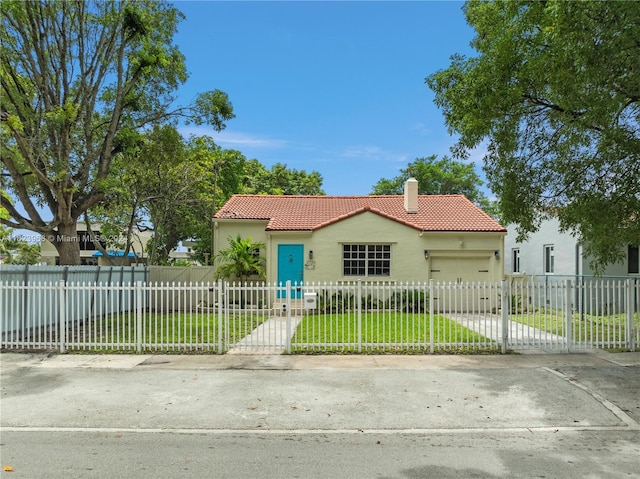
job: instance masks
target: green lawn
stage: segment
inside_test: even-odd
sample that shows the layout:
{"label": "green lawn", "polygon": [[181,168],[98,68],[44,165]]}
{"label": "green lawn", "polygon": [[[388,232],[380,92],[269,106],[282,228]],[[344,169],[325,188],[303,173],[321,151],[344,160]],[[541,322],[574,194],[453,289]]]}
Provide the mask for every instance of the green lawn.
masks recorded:
{"label": "green lawn", "polygon": [[[422,351],[430,349],[431,334],[428,314],[416,314],[392,311],[361,313],[361,344],[363,350],[386,352],[393,351],[397,352]],[[358,318],[356,313],[336,313],[304,316],[297,328],[292,343],[292,350],[297,352],[310,351],[331,351],[352,352],[358,350],[359,338]],[[453,348],[495,345],[491,340],[461,325],[437,314],[434,323],[434,342],[438,348],[447,347]]]}
{"label": "green lawn", "polygon": [[[304,316],[292,340],[292,352],[353,352],[361,350],[371,352],[417,352],[430,350],[431,334],[428,314],[387,311],[361,313],[361,338],[356,313],[337,313]],[[192,350],[216,350],[218,342],[218,316],[213,311],[188,314],[144,314],[142,349],[146,351],[175,351]],[[112,352],[120,350],[131,351],[137,349],[137,338],[134,314],[127,313],[93,320],[75,325],[67,335],[68,350]],[[574,314],[572,318],[572,340],[616,347],[625,342],[627,333],[622,315],[596,316]],[[498,346],[496,342],[441,315],[436,315],[433,334],[435,349],[485,348]],[[541,310],[533,313],[511,314],[509,319],[553,334],[564,335],[565,321],[562,311]],[[264,314],[244,314],[231,317],[228,330],[223,332],[222,344],[224,349],[240,340],[268,318]],[[635,329],[640,328],[640,314],[635,314]],[[125,344],[124,348],[116,345]]]}
{"label": "green lawn", "polygon": [[[204,312],[188,314],[159,314],[147,313],[144,318],[142,328],[142,350],[154,350],[179,351],[185,349],[179,345],[189,345],[194,349],[213,349],[218,344],[219,326],[217,314]],[[115,349],[117,343],[124,343],[128,345],[128,350],[135,349],[137,344],[135,317],[132,313],[106,317],[75,325],[73,329],[73,335],[67,334],[67,340],[71,342],[68,349],[95,350]],[[262,315],[253,314],[232,316],[229,323],[228,337],[223,337],[223,347],[233,344],[247,335],[267,318]]]}

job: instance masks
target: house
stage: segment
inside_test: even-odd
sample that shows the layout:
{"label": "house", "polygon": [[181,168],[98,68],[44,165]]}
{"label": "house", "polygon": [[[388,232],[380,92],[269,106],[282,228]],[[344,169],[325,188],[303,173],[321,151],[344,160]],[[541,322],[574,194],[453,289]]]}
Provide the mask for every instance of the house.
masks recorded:
{"label": "house", "polygon": [[360,279],[370,281],[427,282],[431,279],[444,282],[498,281],[503,278],[503,243],[507,230],[462,195],[418,195],[418,182],[413,178],[406,181],[404,195],[394,196],[288,196],[234,195],[213,217],[214,254],[228,246],[228,237],[240,235],[265,244],[266,279],[269,283],[343,281]]}
{"label": "house", "polygon": [[[515,224],[507,227],[508,232],[505,241],[505,275],[524,275],[543,276],[547,275],[564,276],[590,276],[594,274],[590,266],[591,258],[585,255],[583,246],[575,235],[568,232],[561,232],[558,218],[551,218],[543,221],[537,232],[531,234],[525,242],[518,242]],[[638,245],[629,245],[625,252],[625,260],[621,263],[607,265],[602,276],[613,276],[617,277],[638,276],[640,269]]]}
{"label": "house", "polygon": [[[78,222],[77,229],[77,240],[79,244],[81,261],[81,265],[92,265],[109,266],[113,264],[119,266],[129,266],[137,264],[146,264],[147,260],[146,244],[152,239],[153,230],[134,228],[131,248],[126,258],[122,249],[113,248],[109,245],[118,244],[122,245],[125,241],[124,236],[118,236],[110,237],[100,232],[100,224],[92,225],[92,235],[88,232],[85,222]],[[59,265],[59,258],[56,248],[44,237],[40,237],[42,263],[49,265]],[[178,249],[172,250],[169,255],[170,260],[189,260],[194,242],[187,240],[182,242]],[[94,245],[97,238],[106,249],[110,259],[105,258],[102,252]]]}
{"label": "house", "polygon": [[[105,237],[100,231],[100,225],[92,225],[93,234],[88,233],[85,222],[78,222],[77,227],[77,240],[79,244],[81,261],[81,265],[110,265],[114,263],[119,266],[127,266],[139,263],[144,263],[146,255],[144,250],[144,246],[151,236],[151,232],[135,230],[133,244],[130,253],[125,258],[123,251],[108,249],[108,254],[111,258],[111,262],[99,251],[94,242],[97,238],[105,248],[110,244],[123,242],[121,238],[115,238]],[[56,249],[51,242],[48,241],[46,237],[41,237],[41,255],[42,263],[49,265],[59,265],[59,257]]]}

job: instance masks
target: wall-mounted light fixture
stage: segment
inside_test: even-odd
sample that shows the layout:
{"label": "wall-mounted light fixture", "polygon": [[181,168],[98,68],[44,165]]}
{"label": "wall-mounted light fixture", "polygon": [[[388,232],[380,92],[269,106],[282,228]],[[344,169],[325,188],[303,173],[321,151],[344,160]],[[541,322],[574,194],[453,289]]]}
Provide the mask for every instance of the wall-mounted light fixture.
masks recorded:
{"label": "wall-mounted light fixture", "polygon": [[500,258],[500,254],[499,250],[495,250],[494,253],[495,258],[498,259]]}
{"label": "wall-mounted light fixture", "polygon": [[428,259],[429,255],[429,251],[425,249],[424,251],[424,255],[425,259]]}
{"label": "wall-mounted light fixture", "polygon": [[308,258],[309,260],[313,260],[313,255],[314,257],[313,250],[309,250],[308,254]]}

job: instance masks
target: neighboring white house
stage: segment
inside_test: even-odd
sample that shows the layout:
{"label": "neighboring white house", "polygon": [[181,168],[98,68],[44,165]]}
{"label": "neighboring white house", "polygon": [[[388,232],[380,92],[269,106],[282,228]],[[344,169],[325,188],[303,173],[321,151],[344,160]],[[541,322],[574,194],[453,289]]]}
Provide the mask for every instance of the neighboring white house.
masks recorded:
{"label": "neighboring white house", "polygon": [[[133,243],[126,258],[122,250],[109,248],[109,244],[122,243],[124,238],[108,238],[101,234],[99,225],[92,225],[92,231],[99,231],[93,236],[88,233],[84,222],[79,222],[77,233],[80,250],[81,265],[97,265],[104,266],[114,264],[120,266],[129,266],[135,264],[146,264],[147,256],[145,249],[147,242],[151,239],[153,232],[149,230],[142,231],[138,229],[134,229]],[[49,265],[59,265],[59,256],[53,244],[43,237],[41,241],[41,255],[42,263]],[[188,259],[194,242],[184,241],[183,247],[170,253],[170,259]],[[95,245],[96,238],[107,248],[110,259],[105,258]]]}
{"label": "neighboring white house", "polygon": [[[530,235],[527,241],[521,243],[516,241],[517,235],[515,225],[507,225],[507,235],[505,239],[505,274],[581,276],[589,276],[595,274],[589,265],[591,259],[585,256],[583,247],[575,236],[567,232],[561,232],[558,218],[545,220],[538,231]],[[602,276],[637,276],[640,270],[638,245],[629,245],[625,252],[625,260],[621,263],[608,265]]]}
{"label": "neighboring white house", "polygon": [[[107,265],[111,264],[108,259],[103,257],[102,253],[99,251],[94,242],[96,239],[102,243],[105,248],[111,243],[118,242],[122,238],[107,238],[100,233],[100,225],[92,225],[92,231],[94,231],[94,235],[88,234],[85,222],[78,222],[77,229],[77,233],[80,250],[81,265]],[[126,266],[139,263],[144,263],[146,260],[146,254],[144,250],[146,243],[151,237],[151,231],[136,231],[133,236],[133,244],[130,252],[125,259],[122,251],[115,249],[109,249],[108,252],[111,259],[116,265],[124,265]],[[49,265],[59,265],[59,257],[56,248],[45,237],[41,237],[41,254],[42,262]]]}

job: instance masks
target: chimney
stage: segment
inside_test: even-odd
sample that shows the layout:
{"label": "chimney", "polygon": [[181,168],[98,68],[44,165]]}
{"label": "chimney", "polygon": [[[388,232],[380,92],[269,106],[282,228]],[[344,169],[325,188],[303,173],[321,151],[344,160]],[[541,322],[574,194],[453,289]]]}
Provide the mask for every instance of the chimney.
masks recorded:
{"label": "chimney", "polygon": [[407,213],[418,213],[418,183],[416,179],[411,176],[406,182],[404,188],[404,207]]}

